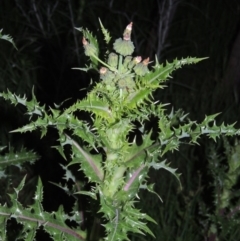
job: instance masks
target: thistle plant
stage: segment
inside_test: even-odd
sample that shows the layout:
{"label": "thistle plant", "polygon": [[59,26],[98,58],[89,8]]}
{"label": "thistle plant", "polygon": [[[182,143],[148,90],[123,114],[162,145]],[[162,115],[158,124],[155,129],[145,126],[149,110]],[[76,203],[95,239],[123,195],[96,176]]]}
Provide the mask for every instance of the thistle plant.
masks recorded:
{"label": "thistle plant", "polygon": [[[67,161],[64,167],[66,174],[64,178],[75,180],[68,167],[74,165],[82,171],[92,185],[91,191],[79,191],[74,194],[88,195],[100,204],[99,212],[102,216],[102,223],[106,234],[104,240],[109,241],[118,241],[129,240],[129,233],[154,235],[147,226],[147,222],[155,222],[152,218],[135,207],[136,202],[140,202],[138,195],[140,189],[146,189],[155,194],[154,185],[148,183],[148,172],[151,167],[157,170],[162,168],[171,173],[179,180],[179,175],[166,159],[166,153],[178,150],[180,143],[188,143],[197,144],[201,135],[207,135],[214,140],[222,134],[232,136],[240,133],[233,125],[216,125],[215,119],[218,114],[208,116],[200,123],[190,120],[183,111],[167,111],[167,104],[154,99],[154,91],[160,88],[164,88],[173,71],[187,64],[195,64],[205,58],[189,58],[176,59],[171,63],[160,64],[156,57],[154,65],[149,59],[134,55],[134,45],[131,38],[133,23],[129,24],[123,32],[123,36],[112,43],[110,34],[100,22],[103,35],[108,48],[103,61],[100,57],[98,42],[91,32],[82,28],[77,28],[83,35],[82,42],[85,54],[90,60],[90,64],[84,68],[78,68],[84,71],[94,69],[99,72],[99,81],[94,82],[86,97],[65,109],[45,107],[39,104],[33,92],[32,100],[27,100],[25,96],[21,97],[9,92],[4,92],[0,96],[15,105],[20,104],[25,106],[30,117],[30,123],[12,132],[18,132],[22,133],[40,130],[42,136],[46,135],[48,128],[55,128],[58,132],[59,136],[57,149]],[[26,240],[33,240],[37,229],[40,225],[48,232],[54,240],[91,240],[90,234],[77,227],[68,227],[65,223],[66,219],[78,221],[78,211],[75,206],[71,215],[65,214],[61,206],[57,212],[51,214],[44,211],[41,205],[42,199],[42,185],[40,179],[34,198],[34,204],[25,209],[18,201],[18,194],[24,185],[24,179],[11,195],[12,207],[4,206],[0,207],[0,218],[3,228],[9,218],[14,218],[24,225],[21,236]],[[90,114],[90,121],[82,120],[79,111],[84,111]],[[67,146],[71,147],[71,155],[66,155]],[[1,231],[0,235],[6,235],[6,231]],[[155,128],[149,128],[152,124]],[[157,123],[155,127],[153,120]],[[67,187],[62,187],[67,191]]]}

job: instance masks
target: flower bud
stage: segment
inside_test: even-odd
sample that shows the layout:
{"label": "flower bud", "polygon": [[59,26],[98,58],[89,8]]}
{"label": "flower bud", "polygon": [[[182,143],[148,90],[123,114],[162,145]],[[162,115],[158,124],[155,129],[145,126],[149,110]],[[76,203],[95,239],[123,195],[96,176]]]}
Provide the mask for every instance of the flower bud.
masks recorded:
{"label": "flower bud", "polygon": [[146,59],[142,61],[144,62],[142,62],[137,64],[134,68],[135,73],[140,76],[144,76],[149,70],[147,64],[148,66],[149,60],[149,58]]}
{"label": "flower bud", "polygon": [[105,81],[109,81],[111,82],[114,78],[115,77],[114,73],[110,71],[105,67],[101,67],[99,71],[100,75],[100,79],[104,80]]}
{"label": "flower bud", "polygon": [[105,75],[107,73],[108,69],[105,67],[101,67],[99,71],[100,75]]}
{"label": "flower bud", "polygon": [[149,63],[149,57],[147,58],[142,61],[143,65],[147,66]]}
{"label": "flower bud", "polygon": [[131,69],[137,64],[141,62],[142,58],[141,56],[138,56],[136,57],[129,63],[128,68]]}
{"label": "flower bud", "polygon": [[133,59],[136,64],[140,63],[142,59],[142,57],[140,56],[138,56]]}
{"label": "flower bud", "polygon": [[133,92],[136,86],[136,85],[133,79],[132,78],[128,78],[126,79],[127,81],[127,90],[129,93]]}
{"label": "flower bud", "polygon": [[84,37],[83,36],[82,43],[84,47],[89,44],[85,38],[86,37]]}
{"label": "flower bud", "polygon": [[129,40],[124,40],[121,38],[117,39],[114,43],[114,50],[118,53],[124,56],[130,55],[132,54],[134,50],[134,46],[132,42]]}
{"label": "flower bud", "polygon": [[132,59],[132,57],[130,56],[126,56],[124,59],[123,64],[124,68],[126,68],[127,70],[128,65]]}
{"label": "flower bud", "polygon": [[131,40],[131,36],[132,28],[133,23],[131,22],[126,28],[123,34],[123,39],[128,41]]}
{"label": "flower bud", "polygon": [[88,42],[84,37],[83,37],[82,41],[84,49],[85,49],[85,55],[88,56],[97,55],[97,50],[95,46],[93,44],[89,43]]}
{"label": "flower bud", "polygon": [[117,84],[119,88],[124,89],[127,87],[127,81],[124,79],[120,79]]}
{"label": "flower bud", "polygon": [[130,92],[132,92],[132,91],[135,87],[135,83],[131,77],[126,77],[124,78],[123,78],[119,80],[118,80],[117,84],[119,88],[124,89],[125,89],[129,92],[129,90],[131,90]]}
{"label": "flower bud", "polygon": [[110,65],[112,67],[117,68],[118,64],[118,55],[114,53],[110,53],[108,57],[108,65]]}

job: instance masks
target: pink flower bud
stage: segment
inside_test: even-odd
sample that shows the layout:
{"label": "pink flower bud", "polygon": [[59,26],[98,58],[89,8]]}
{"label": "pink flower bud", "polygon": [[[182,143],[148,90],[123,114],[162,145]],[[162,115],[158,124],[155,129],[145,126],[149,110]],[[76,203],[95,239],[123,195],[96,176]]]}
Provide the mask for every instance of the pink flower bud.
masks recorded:
{"label": "pink flower bud", "polygon": [[143,65],[147,66],[149,63],[149,57],[145,59],[144,59],[142,63],[143,63]]}
{"label": "pink flower bud", "polygon": [[134,68],[135,73],[140,76],[144,76],[147,72],[148,73],[149,70],[147,64],[148,66],[149,60],[149,58],[144,59],[141,63],[139,61]]}
{"label": "pink flower bud", "polygon": [[138,56],[134,58],[134,62],[137,64],[141,62],[142,58],[141,56]]}
{"label": "pink flower bud", "polygon": [[102,75],[106,74],[107,70],[107,68],[105,67],[101,67],[99,71],[101,75],[102,73]]}
{"label": "pink flower bud", "polygon": [[83,37],[82,42],[83,46],[85,50],[85,55],[88,56],[96,55],[97,54],[97,50],[95,46],[87,41],[85,37]]}
{"label": "pink flower bud", "polygon": [[133,22],[130,22],[129,26],[128,24],[126,28],[126,29],[130,31],[132,31],[132,28]]}
{"label": "pink flower bud", "polygon": [[129,41],[131,38],[132,27],[133,23],[132,22],[128,25],[127,26],[123,34],[123,39],[127,41]]}
{"label": "pink flower bud", "polygon": [[85,38],[84,36],[82,39],[82,43],[84,47],[85,46],[89,44],[88,43],[86,39]]}

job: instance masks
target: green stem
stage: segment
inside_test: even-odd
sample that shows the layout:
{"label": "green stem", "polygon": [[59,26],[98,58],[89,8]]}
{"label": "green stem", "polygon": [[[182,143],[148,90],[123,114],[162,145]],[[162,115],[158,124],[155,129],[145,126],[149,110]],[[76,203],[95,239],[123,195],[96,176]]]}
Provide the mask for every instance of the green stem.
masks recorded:
{"label": "green stem", "polygon": [[108,68],[112,71],[114,72],[118,72],[119,71],[115,68],[110,66],[97,57],[96,55],[92,54],[91,57],[93,57],[97,60],[102,64]]}
{"label": "green stem", "polygon": [[[117,191],[122,182],[123,176],[126,170],[126,168],[125,166],[121,166],[116,168],[115,169],[113,176],[111,177],[111,181],[104,187],[103,192],[105,196],[112,198]],[[106,180],[110,180],[107,178],[106,176]]]}

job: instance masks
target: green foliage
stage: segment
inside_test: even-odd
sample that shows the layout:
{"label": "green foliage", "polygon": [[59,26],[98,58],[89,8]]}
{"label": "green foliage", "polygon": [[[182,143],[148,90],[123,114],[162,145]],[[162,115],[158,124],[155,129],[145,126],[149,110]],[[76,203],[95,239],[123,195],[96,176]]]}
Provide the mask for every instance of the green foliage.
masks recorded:
{"label": "green foliage", "polygon": [[108,45],[109,41],[110,43],[111,38],[110,34],[107,29],[106,30],[102,23],[100,19],[99,20],[102,32],[104,36],[104,39]]}
{"label": "green foliage", "polygon": [[[188,143],[197,144],[201,135],[205,135],[214,140],[223,134],[229,136],[238,135],[240,130],[235,129],[234,125],[216,125],[215,120],[217,114],[208,116],[200,123],[188,119],[186,114],[180,111],[172,111],[169,115],[165,109],[166,104],[159,103],[154,100],[153,95],[156,90],[164,87],[166,82],[175,70],[187,64],[194,64],[204,59],[188,57],[161,65],[156,58],[155,65],[151,67],[148,58],[144,60],[139,56],[132,57],[134,46],[131,40],[132,22],[126,27],[122,38],[117,39],[113,44],[113,49],[108,52],[105,60],[101,60],[99,56],[99,47],[96,38],[87,30],[79,29],[83,34],[83,44],[86,56],[90,58],[91,64],[83,70],[99,69],[100,81],[94,83],[91,90],[83,100],[79,100],[71,106],[63,110],[41,106],[32,93],[32,100],[27,100],[25,96],[21,97],[8,91],[0,94],[5,100],[9,100],[13,105],[20,104],[25,106],[30,117],[30,123],[14,131],[22,133],[39,129],[42,136],[46,135],[49,127],[57,129],[59,136],[59,146],[56,147],[66,160],[65,151],[67,146],[71,147],[71,159],[67,165],[78,165],[93,186],[90,192],[82,191],[77,193],[91,196],[100,203],[100,212],[103,217],[103,222],[106,232],[105,241],[117,241],[129,240],[130,233],[155,235],[146,225],[147,221],[155,222],[152,218],[135,207],[137,202],[138,194],[141,188],[154,192],[153,186],[148,183],[148,173],[151,168],[158,170],[163,168],[171,173],[179,180],[179,175],[174,168],[170,167],[170,163],[165,160],[166,153],[178,150],[181,143]],[[65,215],[61,207],[56,213],[50,214],[44,211],[41,205],[42,199],[42,186],[40,181],[38,184],[34,204],[25,209],[18,201],[18,195],[24,184],[24,179],[11,197],[12,207],[2,206],[0,215],[4,226],[10,216],[24,225],[22,232],[23,238],[33,239],[37,228],[41,225],[56,240],[83,240],[85,235],[83,231],[67,227],[64,221],[70,218]],[[88,112],[91,116],[91,123],[82,120],[79,111]],[[106,41],[108,44],[111,38],[108,31],[100,24]],[[154,118],[157,120],[156,129],[149,128]],[[141,133],[137,135],[138,125]],[[5,230],[2,235],[6,235]]]}
{"label": "green foliage", "polygon": [[[35,153],[35,152],[24,149],[26,148],[22,148],[19,150],[14,150],[11,146],[8,151],[6,146],[1,146],[0,149],[0,203],[7,203],[11,202],[8,197],[7,194],[11,189],[12,187],[12,183],[17,182],[22,179],[23,173],[25,173],[26,169],[26,163],[28,163],[32,164],[41,157]],[[27,201],[29,192],[25,197],[24,201]]]}
{"label": "green foliage", "polygon": [[[14,165],[21,167],[21,166],[24,162],[28,162],[32,164],[34,162],[38,159],[39,159],[39,156],[35,153],[32,151],[27,151],[27,150],[23,148],[23,149],[17,152],[14,152],[12,148],[11,148],[9,152],[10,153],[4,153],[4,155],[0,155],[0,171],[4,170],[7,166]],[[1,152],[7,147],[0,147],[0,152]],[[0,176],[1,178],[1,174]]]}
{"label": "green foliage", "polygon": [[3,35],[2,33],[3,29],[1,29],[0,32],[0,39],[5,40],[9,42],[17,49],[17,48],[14,42],[12,37],[9,35]]}
{"label": "green foliage", "polygon": [[[20,223],[27,223],[27,225],[23,225],[23,228],[19,236],[20,239],[29,240],[34,240],[35,235],[37,230],[40,226],[44,226],[44,228],[50,235],[53,239],[58,240],[68,240],[72,241],[77,240],[85,240],[84,234],[68,227],[65,223],[66,220],[71,218],[76,221],[80,221],[76,214],[73,213],[74,216],[68,216],[65,214],[62,205],[57,212],[48,213],[44,211],[41,204],[43,197],[43,189],[41,181],[39,179],[36,192],[34,196],[34,203],[27,208],[24,208],[20,202],[18,201],[18,197],[20,192],[24,186],[25,178],[24,178],[17,188],[14,189],[14,193],[10,195],[12,203],[12,207],[1,206],[0,214],[1,218],[1,223],[2,227],[7,225],[7,221],[12,218],[14,218]],[[5,227],[0,230],[0,236],[4,241],[6,237]]]}

